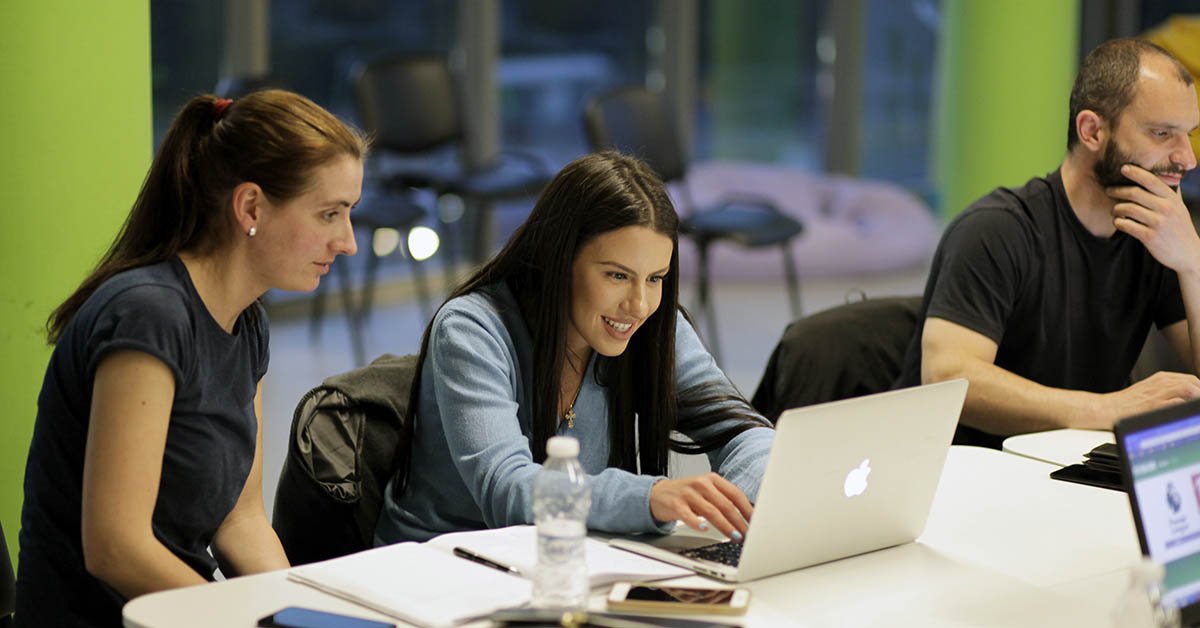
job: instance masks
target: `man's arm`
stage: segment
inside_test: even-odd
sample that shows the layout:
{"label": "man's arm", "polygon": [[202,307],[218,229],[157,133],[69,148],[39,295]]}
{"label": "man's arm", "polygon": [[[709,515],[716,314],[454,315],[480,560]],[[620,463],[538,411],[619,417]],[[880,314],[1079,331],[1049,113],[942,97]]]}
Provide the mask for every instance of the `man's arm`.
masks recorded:
{"label": "man's arm", "polygon": [[1185,320],[1164,328],[1164,332],[1182,327],[1186,333],[1174,333],[1167,335],[1167,339],[1176,351],[1189,366],[1192,373],[1197,373],[1197,368],[1200,364],[1200,269],[1181,272],[1177,270],[1186,316]]}
{"label": "man's arm", "polygon": [[1200,363],[1200,273],[1181,273],[1177,271],[1186,318],[1160,329],[1164,337],[1192,374],[1197,374],[1197,367]]}
{"label": "man's arm", "polygon": [[999,346],[988,337],[945,319],[930,317],[925,322],[922,333],[921,383],[932,383],[962,377],[968,379],[969,387],[961,419],[963,423],[990,433],[1004,435],[1062,428],[1110,429],[1115,420],[1200,395],[1200,381],[1195,376],[1175,373],[1158,373],[1121,391],[1103,394],[1047,387],[1017,375],[993,364]]}
{"label": "man's arm", "polygon": [[1197,329],[1196,325],[1190,325],[1189,320],[1182,320],[1161,329],[1162,334],[1167,342],[1186,365],[1191,372],[1195,373],[1197,364],[1191,348],[1198,344],[1190,338],[1190,329]]}
{"label": "man's arm", "polygon": [[1187,319],[1163,328],[1164,335],[1173,348],[1195,373],[1200,361],[1200,240],[1190,214],[1178,190],[1173,189],[1152,173],[1135,165],[1128,164],[1122,167],[1122,173],[1137,185],[1115,187],[1107,189],[1108,196],[1118,201],[1113,210],[1113,223],[1115,228],[1139,240],[1159,263],[1176,272]]}

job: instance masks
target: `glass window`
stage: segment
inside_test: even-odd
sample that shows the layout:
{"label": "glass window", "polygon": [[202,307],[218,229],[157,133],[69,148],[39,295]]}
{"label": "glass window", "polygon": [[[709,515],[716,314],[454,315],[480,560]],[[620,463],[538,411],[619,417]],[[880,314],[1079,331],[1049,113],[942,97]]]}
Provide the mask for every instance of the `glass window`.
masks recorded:
{"label": "glass window", "polygon": [[401,52],[448,54],[455,35],[454,3],[431,0],[408,0],[401,2],[386,0],[271,0],[271,62],[274,74],[292,89],[311,98],[339,116],[355,119],[350,74],[358,62],[380,55]]}
{"label": "glass window", "polygon": [[217,84],[223,46],[224,2],[195,2],[188,0],[154,0],[150,5],[153,118],[155,147],[160,143],[177,111],[197,94],[212,90]]}
{"label": "glass window", "polygon": [[654,3],[641,0],[616,0],[600,3],[566,3],[559,0],[506,0],[501,7],[502,50],[497,69],[497,81],[500,91],[501,136],[505,145],[537,150],[559,166],[588,150],[582,119],[583,109],[589,98],[605,90],[619,86],[644,84],[646,72],[646,33],[651,21]]}
{"label": "glass window", "polygon": [[[735,3],[711,0],[701,5],[701,45],[699,69],[698,117],[694,157],[698,159],[727,159],[789,163],[814,171],[823,170],[828,143],[842,141],[838,131],[828,125],[834,78],[832,64],[838,47],[830,23],[828,0]],[[929,124],[937,34],[937,0],[862,0],[862,84],[858,118],[858,174],[864,177],[891,180],[922,193],[926,191],[930,137]]]}
{"label": "glass window", "polygon": [[711,0],[700,5],[700,57],[698,66],[697,123],[693,145],[693,159],[725,159],[790,163],[814,170],[821,168],[822,117],[818,83],[816,44],[825,13],[825,1],[801,2],[784,1],[740,3]]}
{"label": "glass window", "polygon": [[859,136],[860,173],[863,177],[888,180],[904,185],[921,194],[928,192],[928,176],[932,130],[930,126],[935,76],[934,72],[937,40],[937,8],[932,0],[897,2],[893,0],[866,0],[864,31],[865,61],[862,70],[862,99]]}
{"label": "glass window", "polygon": [[[447,54],[454,40],[454,3],[431,0],[408,0],[400,3],[387,0],[270,0],[270,61],[272,75],[285,85],[347,119],[355,119],[349,77],[357,61],[391,52],[417,52]],[[156,146],[179,108],[197,93],[212,91],[220,79],[225,34],[226,2],[195,2],[188,0],[152,0],[151,7],[153,86]]]}

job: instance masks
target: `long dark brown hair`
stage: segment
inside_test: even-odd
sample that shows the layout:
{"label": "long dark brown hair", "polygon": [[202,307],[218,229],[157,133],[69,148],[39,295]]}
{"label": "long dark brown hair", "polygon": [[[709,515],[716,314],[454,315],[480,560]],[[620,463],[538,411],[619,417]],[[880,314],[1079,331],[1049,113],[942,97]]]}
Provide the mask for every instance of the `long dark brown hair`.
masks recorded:
{"label": "long dark brown hair", "polygon": [[236,231],[232,212],[228,211],[233,189],[242,182],[256,182],[270,200],[283,203],[302,194],[312,185],[313,170],[344,154],[363,160],[370,144],[364,135],[303,96],[283,90],[263,90],[227,103],[211,95],[196,96],[179,111],[154,159],[127,219],[105,255],[76,291],[52,312],[47,321],[48,340],[53,345],[82,305],[104,281],[125,270],[161,262],[183,251],[205,256],[217,252],[230,242]]}
{"label": "long dark brown hair", "polygon": [[[545,460],[545,441],[557,432],[557,408],[572,298],[572,268],[579,250],[596,236],[625,227],[643,226],[672,239],[672,256],[658,309],[646,320],[620,356],[597,356],[596,378],[610,393],[610,466],[636,473],[662,475],[667,472],[668,450],[697,454],[721,447],[739,433],[754,426],[771,427],[732,386],[701,387],[676,393],[675,339],[678,304],[678,239],[679,219],[659,177],[641,160],[611,151],[584,156],[567,165],[545,188],[531,213],[498,254],[452,292],[447,301],[503,281],[512,292],[533,340],[533,382],[531,450],[536,463]],[[433,322],[425,330],[408,408],[407,428],[412,430],[418,408],[421,375]],[[690,442],[671,438],[676,430],[690,431],[733,418],[727,427]],[[400,469],[402,484],[406,469]]]}

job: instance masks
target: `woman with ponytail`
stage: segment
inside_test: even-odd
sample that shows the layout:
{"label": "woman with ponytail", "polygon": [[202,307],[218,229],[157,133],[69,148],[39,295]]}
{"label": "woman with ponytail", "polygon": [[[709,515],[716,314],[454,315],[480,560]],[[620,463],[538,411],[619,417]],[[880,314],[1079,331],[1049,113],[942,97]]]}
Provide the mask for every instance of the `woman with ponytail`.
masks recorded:
{"label": "woman with ponytail", "polygon": [[286,91],[266,90],[232,101],[205,95],[193,99],[177,114],[119,234],[94,271],[50,316],[46,327],[53,351],[43,383],[25,477],[15,619],[17,626],[120,626],[123,602],[142,593],[211,581],[218,566],[226,577],[288,567],[287,558],[265,515],[262,494],[261,381],[269,360],[267,319],[258,299],[268,289],[313,291],[337,255],[356,252],[349,214],[361,194],[362,164],[368,146],[364,137],[306,98]]}
{"label": "woman with ponytail", "polygon": [[[704,348],[678,302],[678,218],[659,178],[641,160],[609,151],[586,156],[567,165],[546,187],[530,215],[499,253],[452,293],[425,332],[408,410],[412,434],[411,473],[397,475],[389,489],[376,531],[376,543],[423,540],[444,532],[532,523],[532,481],[546,457],[547,438],[567,434],[580,440],[580,461],[592,478],[593,495],[588,527],[616,533],[666,532],[677,519],[702,530],[709,524],[736,541],[744,535],[774,432],[737,391]],[[713,473],[667,478],[670,451],[707,454]]]}

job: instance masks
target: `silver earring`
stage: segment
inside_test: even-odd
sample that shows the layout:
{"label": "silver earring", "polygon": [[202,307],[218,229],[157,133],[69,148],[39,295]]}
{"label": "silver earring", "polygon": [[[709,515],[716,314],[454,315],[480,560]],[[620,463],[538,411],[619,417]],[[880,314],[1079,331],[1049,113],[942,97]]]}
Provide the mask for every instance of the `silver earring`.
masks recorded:
{"label": "silver earring", "polygon": [[255,236],[257,232],[256,227],[252,226],[248,231],[247,234],[250,238]]}

